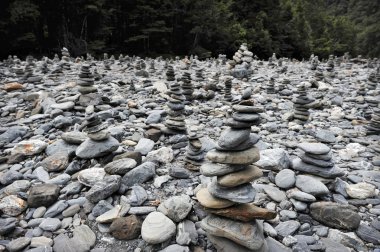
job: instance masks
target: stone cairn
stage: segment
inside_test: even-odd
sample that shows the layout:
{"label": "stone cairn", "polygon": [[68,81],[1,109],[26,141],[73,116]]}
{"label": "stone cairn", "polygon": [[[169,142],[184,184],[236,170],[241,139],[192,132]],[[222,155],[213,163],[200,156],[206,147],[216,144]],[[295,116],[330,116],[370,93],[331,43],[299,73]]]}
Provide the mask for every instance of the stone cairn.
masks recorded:
{"label": "stone cairn", "polygon": [[275,91],[275,81],[273,77],[271,77],[268,83],[267,88],[267,94],[273,94],[277,93]]}
{"label": "stone cairn", "polygon": [[306,92],[306,88],[304,84],[302,84],[298,86],[297,91],[298,96],[297,97],[293,102],[294,113],[293,117],[295,118],[298,123],[303,124],[307,122],[309,118],[310,115],[309,108],[310,107],[306,106],[314,101],[308,97]]}
{"label": "stone cairn", "polygon": [[311,61],[311,70],[316,70],[318,66],[319,63],[318,56],[314,56]]}
{"label": "stone cairn", "polygon": [[102,123],[101,119],[100,118],[97,114],[92,114],[94,115],[89,116],[86,121],[86,126],[84,130],[86,131],[87,135],[91,140],[96,141],[102,141],[107,140],[110,136],[110,132],[108,131],[108,127],[107,123]]}
{"label": "stone cairn", "polygon": [[232,86],[232,77],[227,77],[225,81],[224,94],[224,98],[225,100],[230,102],[231,100],[232,102],[232,96],[231,92]]}
{"label": "stone cairn", "polygon": [[81,69],[79,75],[79,79],[77,82],[77,83],[79,86],[78,90],[82,95],[90,93],[95,93],[97,92],[97,88],[94,85],[94,79],[93,75],[90,70],[90,65],[86,64],[81,65]]}
{"label": "stone cairn", "polygon": [[367,131],[367,135],[380,135],[380,108],[376,108],[373,113],[371,119],[370,123],[367,125],[366,126]]}
{"label": "stone cairn", "polygon": [[[366,91],[366,86],[364,84],[360,84],[359,88],[357,92],[358,95],[365,96],[367,92]],[[360,83],[359,81],[358,83]]]}
{"label": "stone cairn", "polygon": [[67,48],[63,47],[61,51],[62,56],[62,60],[61,64],[63,69],[66,70],[70,70],[70,54]]}
{"label": "stone cairn", "polygon": [[171,82],[175,81],[175,74],[174,69],[172,65],[168,65],[166,73],[166,78],[167,82]]}
{"label": "stone cairn", "polygon": [[253,61],[253,54],[252,52],[248,50],[247,44],[243,43],[240,47],[238,51],[234,54],[233,59],[227,63],[229,64],[228,69],[231,70],[231,73],[234,77],[239,79],[248,78],[253,72],[251,68],[251,64]]}
{"label": "stone cairn", "polygon": [[317,81],[323,81],[324,79],[324,75],[321,69],[319,68],[318,67],[314,74],[314,79]]}
{"label": "stone cairn", "polygon": [[[170,85],[170,89],[167,93],[169,97],[167,105],[169,106],[168,115],[164,124],[166,128],[162,129],[165,134],[174,134],[172,135],[181,134],[186,134],[186,128],[184,112],[185,104],[184,106],[185,97],[182,93],[181,88],[179,82],[171,81]],[[173,73],[174,76],[174,70]]]}
{"label": "stone cairn", "polygon": [[201,133],[198,132],[200,131],[190,131],[188,135],[188,144],[186,148],[186,155],[185,153],[186,158],[186,162],[192,165],[193,165],[192,167],[188,166],[189,170],[199,170],[199,168],[195,168],[193,167],[194,166],[197,167],[201,165],[203,162],[205,154],[204,148],[200,139],[202,137]]}
{"label": "stone cairn", "polygon": [[191,76],[189,72],[184,72],[181,79],[182,83],[182,92],[184,96],[185,96],[187,101],[191,101],[193,98],[194,87],[193,86],[191,80]]}
{"label": "stone cairn", "polygon": [[45,60],[44,60],[41,65],[40,68],[41,73],[46,74],[50,71],[48,67],[47,61]]}
{"label": "stone cairn", "polygon": [[55,54],[53,60],[54,63],[58,63],[60,60],[58,54]]}
{"label": "stone cairn", "polygon": [[332,153],[330,147],[324,144],[320,143],[309,143],[305,142],[298,144],[297,148],[298,147],[302,152],[298,157],[292,160],[292,168],[300,172],[317,176],[327,178],[334,178],[339,177],[344,175],[344,171],[340,168],[336,167],[332,159]]}
{"label": "stone cairn", "polygon": [[376,71],[373,71],[369,74],[367,82],[367,86],[368,90],[375,90],[377,87],[377,82]]}
{"label": "stone cairn", "polygon": [[[216,149],[207,152],[206,159],[211,162],[203,164],[199,169],[204,176],[213,177],[211,182],[207,188],[202,188],[196,192],[197,199],[209,214],[201,223],[201,227],[206,231],[208,238],[214,245],[218,251],[268,251],[262,228],[257,219],[272,219],[276,217],[276,213],[273,211],[257,207],[251,203],[255,200],[255,191],[251,182],[259,178],[264,174],[258,167],[251,164],[260,160],[259,149],[254,145],[259,141],[259,136],[255,134],[251,134],[251,125],[257,125],[260,121],[260,117],[252,100],[245,100],[233,106],[233,112],[232,117],[227,120],[226,125],[230,127],[223,131],[219,139]],[[233,250],[228,250],[222,249],[223,244],[232,244]]]}

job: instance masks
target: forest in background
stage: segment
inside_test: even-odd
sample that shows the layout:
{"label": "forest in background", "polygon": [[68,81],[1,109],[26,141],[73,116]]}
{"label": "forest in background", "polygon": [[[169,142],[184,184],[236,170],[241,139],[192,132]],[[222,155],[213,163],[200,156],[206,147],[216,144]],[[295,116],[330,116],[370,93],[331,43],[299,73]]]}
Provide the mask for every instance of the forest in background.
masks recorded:
{"label": "forest in background", "polygon": [[202,57],[215,57],[219,54],[232,55],[242,42],[246,42],[252,52],[261,58],[267,58],[275,53],[279,56],[301,59],[308,58],[313,53],[321,58],[326,58],[329,54],[342,55],[347,52],[354,56],[360,54],[367,57],[380,57],[380,1],[376,0],[0,0],[0,58],[4,58],[11,54],[23,57],[29,54],[37,56],[47,55],[51,57],[64,46],[68,48],[72,56],[81,56],[88,52],[98,56],[105,52],[116,55],[123,54],[155,57],[159,55],[167,56],[196,54]]}

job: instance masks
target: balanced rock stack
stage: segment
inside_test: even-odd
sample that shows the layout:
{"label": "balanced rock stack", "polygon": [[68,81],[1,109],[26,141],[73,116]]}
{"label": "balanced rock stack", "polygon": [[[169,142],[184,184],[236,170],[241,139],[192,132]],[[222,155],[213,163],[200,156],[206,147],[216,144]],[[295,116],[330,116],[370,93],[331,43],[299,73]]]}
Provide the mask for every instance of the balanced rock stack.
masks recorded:
{"label": "balanced rock stack", "polygon": [[311,70],[316,70],[318,66],[319,63],[318,56],[316,56],[312,58],[311,63]]}
{"label": "balanced rock stack", "polygon": [[375,90],[377,87],[377,82],[376,71],[373,71],[369,74],[367,84],[367,88],[370,90]]}
{"label": "balanced rock stack", "polygon": [[107,123],[102,123],[101,119],[97,114],[93,114],[86,119],[84,131],[86,132],[89,139],[85,140],[76,150],[76,155],[83,159],[88,159],[100,157],[104,156],[116,150],[119,146],[119,142],[114,138],[110,134]]}
{"label": "balanced rock stack", "polygon": [[94,85],[94,79],[93,75],[90,70],[90,65],[86,64],[81,65],[81,69],[79,75],[79,79],[77,82],[77,83],[79,86],[78,91],[82,94],[95,93],[97,92],[97,88]]}
{"label": "balanced rock stack", "polygon": [[[195,166],[199,166],[203,163],[204,157],[206,153],[204,151],[205,149],[200,140],[202,136],[198,131],[190,131],[188,135],[188,145],[186,148],[186,162]],[[188,167],[191,170],[198,170],[200,169],[195,169]]]}
{"label": "balanced rock stack", "polygon": [[249,51],[246,43],[243,43],[240,47],[238,51],[234,54],[233,59],[234,60],[229,61],[229,67],[232,71],[231,72],[233,76],[239,79],[247,78],[252,74],[251,63],[253,60],[253,53]]}
{"label": "balanced rock stack", "polygon": [[337,167],[332,160],[332,153],[330,147],[324,144],[320,143],[309,143],[305,142],[301,143],[296,146],[304,152],[298,157],[292,160],[291,165],[293,169],[303,173],[309,174],[325,178],[334,178],[339,177],[344,175],[344,171]]}
{"label": "balanced rock stack", "polygon": [[46,74],[50,71],[49,70],[48,65],[46,60],[44,60],[41,65],[40,68],[41,73]]}
{"label": "balanced rock stack", "polygon": [[70,54],[67,48],[63,47],[61,51],[62,57],[62,68],[65,70],[70,70]]}
{"label": "balanced rock stack", "polygon": [[174,69],[172,65],[169,65],[167,68],[166,76],[166,80],[169,82],[175,81],[175,74]]}
{"label": "balanced rock stack", "polygon": [[332,72],[334,69],[334,60],[333,55],[330,55],[328,61],[327,60],[327,65],[326,69],[328,72]]}
{"label": "balanced rock stack", "polygon": [[170,89],[167,93],[169,96],[168,102],[167,104],[169,108],[167,117],[165,123],[166,128],[163,128],[162,131],[167,134],[186,134],[186,129],[185,116],[183,115],[185,106],[183,102],[184,102],[186,98],[182,93],[180,85],[178,82],[171,81],[170,85]]}
{"label": "balanced rock stack", "polygon": [[314,74],[314,77],[316,81],[323,81],[324,77],[324,75],[321,69],[319,68],[318,67]]}
{"label": "balanced rock stack", "polygon": [[366,126],[367,131],[367,135],[380,135],[380,108],[376,108],[378,109],[374,109],[374,111],[372,115],[370,123],[367,125]]}
{"label": "balanced rock stack", "polygon": [[[199,169],[204,176],[213,177],[212,181],[207,188],[200,189],[196,194],[198,201],[210,215],[203,219],[200,226],[205,230],[209,239],[214,245],[218,251],[268,251],[262,228],[257,219],[272,219],[276,217],[276,213],[273,211],[257,207],[251,203],[255,198],[255,191],[251,182],[261,177],[263,173],[258,167],[250,164],[258,161],[260,157],[259,149],[253,145],[259,140],[259,136],[255,134],[251,134],[251,125],[257,125],[260,121],[260,117],[257,113],[257,109],[251,100],[245,100],[233,106],[234,114],[225,122],[228,127],[220,136],[216,150],[212,150],[207,153],[206,158],[210,163],[203,164]],[[230,245],[230,249],[225,248]]]}
{"label": "balanced rock stack", "polygon": [[224,97],[226,101],[232,101],[232,96],[231,92],[232,86],[232,79],[231,77],[227,77],[225,81],[224,93]]}
{"label": "balanced rock stack", "polygon": [[367,92],[366,91],[366,86],[364,84],[360,84],[359,88],[357,92],[358,95],[365,96]]}
{"label": "balanced rock stack", "polygon": [[191,80],[191,76],[189,72],[184,72],[181,79],[182,83],[182,92],[184,96],[185,96],[187,101],[191,101],[193,98],[194,87],[193,86]]}
{"label": "balanced rock stack", "polygon": [[309,108],[307,105],[313,102],[314,100],[309,98],[307,95],[305,85],[301,84],[300,86],[299,84],[297,91],[298,95],[296,99],[292,102],[294,102],[293,106],[294,110],[294,118],[299,122],[297,123],[303,124],[307,122],[305,121],[308,121],[310,115]]}
{"label": "balanced rock stack", "polygon": [[275,94],[275,81],[273,77],[271,77],[268,83],[267,88],[267,94]]}

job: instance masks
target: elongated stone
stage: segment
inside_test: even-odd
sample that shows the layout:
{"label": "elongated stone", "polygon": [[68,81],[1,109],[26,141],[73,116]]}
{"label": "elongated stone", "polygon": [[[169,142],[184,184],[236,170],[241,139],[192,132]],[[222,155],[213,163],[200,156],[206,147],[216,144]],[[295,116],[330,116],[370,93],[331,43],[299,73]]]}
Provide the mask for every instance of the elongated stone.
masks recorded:
{"label": "elongated stone", "polygon": [[261,177],[262,177],[263,173],[260,168],[257,167],[253,165],[249,165],[246,169],[236,172],[221,176],[217,178],[218,184],[225,187],[233,187],[250,182]]}
{"label": "elongated stone", "polygon": [[208,160],[209,160],[216,163],[233,164],[251,164],[259,160],[260,156],[259,149],[255,147],[242,151],[238,152],[225,152],[214,150],[209,151],[206,156]]}
{"label": "elongated stone", "polygon": [[212,179],[214,180],[209,184],[208,189],[208,190],[212,196],[216,197],[229,200],[234,202],[241,203],[248,203],[253,201],[256,193],[254,189],[251,184],[248,183],[244,184],[231,188],[223,187],[218,185],[216,179]]}
{"label": "elongated stone", "polygon": [[207,208],[212,209],[216,209],[225,208],[231,206],[235,204],[234,202],[228,200],[215,197],[208,192],[207,188],[201,188],[196,194],[197,199],[201,205]]}

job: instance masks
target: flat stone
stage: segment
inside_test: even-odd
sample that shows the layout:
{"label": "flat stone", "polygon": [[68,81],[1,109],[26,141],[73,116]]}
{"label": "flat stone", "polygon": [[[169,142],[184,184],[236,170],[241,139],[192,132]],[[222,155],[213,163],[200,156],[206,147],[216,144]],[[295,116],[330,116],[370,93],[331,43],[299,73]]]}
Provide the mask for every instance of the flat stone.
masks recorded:
{"label": "flat stone", "polygon": [[4,235],[12,233],[12,232],[15,228],[17,223],[17,219],[12,217],[10,218],[1,218],[0,221],[0,235]]}
{"label": "flat stone", "polygon": [[262,228],[259,224],[255,221],[248,223],[241,222],[220,217],[213,215],[209,215],[201,221],[201,226],[207,233],[215,236],[222,237],[226,238],[240,245],[252,250],[258,249],[262,247],[264,242],[264,238]]}
{"label": "flat stone", "polygon": [[167,217],[163,214],[159,212],[152,212],[147,216],[143,222],[141,230],[141,234],[143,239],[147,242],[151,244],[158,244],[163,242],[171,238],[176,232],[176,225]]}
{"label": "flat stone", "polygon": [[218,209],[206,208],[206,211],[220,216],[244,222],[247,222],[252,221],[256,219],[261,219],[268,220],[273,219],[276,217],[277,213],[274,211],[263,208],[258,207],[252,204],[237,204],[239,205]]}
{"label": "flat stone", "polygon": [[226,164],[208,163],[203,163],[200,168],[200,173],[201,171],[202,175],[209,177],[226,175],[227,174],[240,171],[246,169],[247,166],[245,165],[230,165]]}
{"label": "flat stone", "polygon": [[75,104],[74,102],[70,101],[66,102],[53,104],[51,106],[52,109],[69,110],[73,108],[74,108]]}
{"label": "flat stone", "polygon": [[300,158],[303,162],[308,164],[317,166],[323,168],[329,168],[334,166],[334,164],[330,159],[329,161],[317,159],[315,158],[314,157],[319,157],[317,156],[319,155],[313,155],[313,157],[310,157],[310,156],[306,154],[302,154],[301,156],[300,154]]}
{"label": "flat stone", "polygon": [[94,247],[96,242],[96,236],[94,232],[86,225],[82,225],[75,227],[73,231],[73,238],[69,239],[75,244],[79,244],[78,243],[86,249],[85,251],[87,251]]}
{"label": "flat stone", "polygon": [[47,218],[42,221],[42,222],[39,226],[42,230],[46,231],[50,231],[53,232],[59,229],[61,225],[61,221],[57,218]]}
{"label": "flat stone", "polygon": [[361,183],[353,184],[347,184],[345,188],[345,189],[347,193],[351,198],[360,199],[364,199],[371,198],[376,196],[376,188],[374,185],[364,182],[359,182]]}
{"label": "flat stone", "polygon": [[197,199],[201,205],[207,208],[218,209],[225,208],[234,205],[235,203],[231,201],[224,199],[215,197],[208,192],[207,188],[201,188],[196,194]]}
{"label": "flat stone", "polygon": [[211,150],[206,154],[206,158],[211,161],[216,163],[231,164],[241,164],[245,165],[254,163],[260,159],[260,156],[259,149],[255,147],[242,151],[236,152],[223,152],[215,150]]}
{"label": "flat stone", "polygon": [[273,200],[277,202],[280,202],[286,200],[286,194],[282,191],[276,187],[268,185],[265,185],[263,188],[264,192]]}
{"label": "flat stone", "polygon": [[34,248],[43,247],[51,247],[53,244],[53,240],[49,238],[42,236],[38,237],[35,237],[31,238],[31,240],[30,247]]}
{"label": "flat stone", "polygon": [[269,149],[260,151],[260,160],[259,160],[254,164],[261,168],[267,170],[278,171],[289,168],[290,162],[288,153],[283,149],[279,148],[274,148],[276,149]]}
{"label": "flat stone", "polygon": [[116,218],[120,217],[119,215],[121,208],[121,206],[120,205],[116,205],[116,206],[96,218],[96,222],[101,223],[112,223]]}
{"label": "flat stone", "polygon": [[318,176],[325,178],[333,178],[340,177],[344,175],[344,171],[338,167],[334,166],[330,168],[319,167],[314,165],[312,165],[305,163],[299,158],[296,158],[291,161],[291,167],[295,170]]}
{"label": "flat stone", "polygon": [[52,184],[38,184],[40,185],[35,185],[31,187],[28,198],[28,205],[31,207],[36,207],[43,206],[47,207],[51,205],[57,201],[60,191],[60,189],[58,185]]}
{"label": "flat stone", "polygon": [[218,141],[218,145],[223,148],[233,150],[233,148],[237,147],[243,142],[250,137],[250,128],[248,129],[237,129],[227,128],[226,130],[222,132],[220,136]]}
{"label": "flat stone", "polygon": [[112,223],[109,230],[110,230],[111,235],[117,239],[122,240],[130,240],[138,238],[141,232],[142,222],[140,218],[135,215],[131,215],[127,217],[124,217],[116,218]]}
{"label": "flat stone", "polygon": [[68,164],[69,160],[69,156],[67,152],[58,152],[44,159],[40,164],[43,168],[44,168],[49,172],[55,172],[65,170]]}
{"label": "flat stone", "polygon": [[266,241],[270,252],[275,252],[279,251],[284,252],[292,252],[292,249],[285,246],[281,243],[277,241],[271,237],[268,237],[265,239]]}
{"label": "flat stone", "polygon": [[185,246],[181,246],[177,244],[173,244],[163,249],[158,251],[159,252],[180,252],[178,251],[183,252],[190,252],[190,249],[189,248]]}
{"label": "flat stone", "polygon": [[124,159],[119,159],[115,161],[108,163],[104,168],[104,169],[108,174],[115,175],[123,175],[125,174],[132,169],[136,167],[137,163],[134,159],[128,158],[122,158]]}
{"label": "flat stone", "polygon": [[169,217],[172,221],[178,222],[182,221],[188,215],[192,208],[192,205],[190,197],[186,195],[181,195],[183,196],[175,196],[171,197],[160,204],[157,210],[162,213]]}
{"label": "flat stone", "polygon": [[336,138],[333,132],[327,130],[319,129],[320,130],[316,130],[315,135],[316,139],[324,143],[334,143],[336,142]]}
{"label": "flat stone", "polygon": [[89,169],[85,169],[79,172],[77,177],[79,182],[86,186],[87,186],[91,187],[97,183],[97,182],[102,181],[106,174],[104,168],[87,168]]}
{"label": "flat stone", "polygon": [[32,156],[40,153],[45,150],[45,148],[49,145],[45,142],[40,140],[34,139],[32,140],[25,140],[20,142],[16,144],[12,150],[12,155],[21,154],[27,156]]}
{"label": "flat stone", "polygon": [[83,132],[74,131],[72,132],[64,132],[61,136],[63,140],[69,144],[80,144],[84,142],[87,138],[86,134]]}
{"label": "flat stone", "polygon": [[298,175],[296,178],[296,187],[300,189],[302,191],[310,194],[315,196],[320,195],[324,195],[329,193],[329,191],[327,187],[321,182],[318,180],[306,175]]}
{"label": "flat stone", "polygon": [[177,229],[176,242],[181,245],[189,245],[190,243],[195,244],[197,244],[198,240],[198,234],[195,225],[192,221],[188,220],[184,220],[178,224]]}
{"label": "flat stone", "polygon": [[313,218],[327,226],[340,229],[349,230],[354,230],[358,228],[361,220],[360,216],[357,212],[357,209],[350,205],[346,205],[330,202],[315,202],[310,205],[310,213]]}
{"label": "flat stone", "polygon": [[27,206],[27,202],[20,198],[15,195],[11,195],[4,197],[0,202],[0,209],[4,214],[14,217],[12,216],[17,216],[19,215],[26,210]]}
{"label": "flat stone", "polygon": [[119,147],[119,143],[115,138],[111,137],[110,137],[104,141],[94,141],[90,139],[88,139],[78,146],[76,150],[76,156],[77,156],[83,159],[90,159],[104,156],[115,151]]}
{"label": "flat stone", "polygon": [[263,174],[261,170],[257,167],[253,165],[249,165],[246,169],[232,173],[217,177],[217,181],[219,185],[226,187],[233,187],[253,181],[263,176]]}
{"label": "flat stone", "polygon": [[316,200],[316,198],[312,195],[311,194],[300,191],[297,189],[292,189],[286,192],[288,197],[299,201],[306,202],[315,202]]}
{"label": "flat stone", "polygon": [[358,228],[355,233],[363,240],[367,242],[372,243],[375,245],[380,245],[380,232],[374,228],[370,226],[368,226],[364,224],[360,224]]}
{"label": "flat stone", "polygon": [[131,190],[129,190],[127,195],[128,199],[128,203],[132,206],[139,206],[143,204],[147,199],[148,197],[147,193],[144,188],[138,185],[135,185],[131,187]]}
{"label": "flat stone", "polygon": [[284,237],[291,235],[293,235],[299,228],[301,224],[297,221],[293,220],[289,220],[289,221],[280,222],[275,228],[279,236]]}
{"label": "flat stone", "polygon": [[301,143],[296,146],[304,151],[304,152],[318,155],[322,154],[326,154],[330,152],[330,147],[327,146],[327,145],[320,143]]}
{"label": "flat stone", "polygon": [[289,169],[282,169],[275,177],[275,184],[279,187],[283,189],[288,189],[294,186],[296,181],[296,177],[294,171],[293,171]]}
{"label": "flat stone", "polygon": [[44,215],[45,218],[52,217],[54,217],[58,215],[68,207],[68,203],[64,200],[59,200],[61,201],[58,201],[54,204],[48,208]]}
{"label": "flat stone", "polygon": [[139,152],[143,155],[146,155],[153,149],[154,145],[154,141],[151,140],[146,138],[141,138],[136,146],[134,151]]}
{"label": "flat stone", "polygon": [[222,187],[218,185],[216,179],[212,179],[214,180],[208,185],[208,192],[215,197],[229,200],[238,203],[248,203],[253,201],[256,193],[254,189],[251,184],[248,183],[244,184],[231,188]]}
{"label": "flat stone", "polygon": [[130,187],[134,185],[135,184],[143,183],[153,178],[156,173],[155,172],[156,164],[148,161],[148,162],[143,163],[130,171],[123,176],[122,180],[122,184],[126,186],[126,187]]}
{"label": "flat stone", "polygon": [[21,237],[16,239],[15,239],[9,242],[6,247],[9,252],[17,252],[21,251],[29,245],[31,241],[31,239],[27,237]]}
{"label": "flat stone", "polygon": [[107,176],[101,181],[100,181],[93,185],[89,191],[85,193],[85,196],[90,202],[95,203],[99,202],[101,200],[105,199],[110,196],[115,192],[119,190],[121,182],[121,177],[117,175],[109,175],[111,176]]}
{"label": "flat stone", "polygon": [[208,238],[217,250],[219,252],[228,252],[232,251],[237,252],[248,252],[257,251],[263,252],[268,251],[267,245],[265,241],[260,249],[256,250],[252,250],[238,244],[228,239],[221,237],[215,236],[210,234],[206,234]]}

